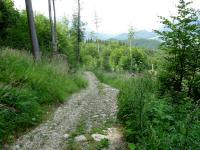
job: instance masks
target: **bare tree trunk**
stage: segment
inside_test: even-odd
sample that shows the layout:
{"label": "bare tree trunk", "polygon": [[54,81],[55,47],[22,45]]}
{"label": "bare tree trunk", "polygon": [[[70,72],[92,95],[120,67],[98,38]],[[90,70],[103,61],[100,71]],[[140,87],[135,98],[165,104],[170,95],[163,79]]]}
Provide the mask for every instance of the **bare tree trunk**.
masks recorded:
{"label": "bare tree trunk", "polygon": [[132,68],[130,70],[132,74],[133,71],[133,66],[132,53],[132,40],[130,38],[130,54],[131,64],[130,68]]}
{"label": "bare tree trunk", "polygon": [[52,48],[54,48],[54,44],[53,44],[55,40],[54,37],[54,30],[52,16],[52,11],[51,0],[48,0],[49,14],[49,18],[51,30],[51,37],[52,43],[51,41]]}
{"label": "bare tree trunk", "polygon": [[77,62],[79,65],[80,61],[80,42],[81,38],[80,27],[80,0],[78,0],[78,23],[77,32],[78,36],[77,37]]}
{"label": "bare tree trunk", "polygon": [[[96,31],[98,35],[99,23],[99,19],[97,15],[97,13],[95,10],[94,21],[94,22],[96,26]],[[97,49],[98,53],[100,53],[100,45],[98,37],[96,37]]]}
{"label": "bare tree trunk", "polygon": [[54,20],[53,29],[53,34],[54,38],[53,43],[53,47],[54,53],[57,53],[58,52],[57,43],[57,35],[56,22],[57,24],[56,17],[56,11],[55,4],[55,0],[52,0],[53,4]]}
{"label": "bare tree trunk", "polygon": [[100,46],[98,38],[97,40],[97,48],[99,54],[100,52]]}
{"label": "bare tree trunk", "polygon": [[29,29],[30,35],[32,46],[32,51],[34,58],[36,61],[39,60],[40,60],[40,52],[39,45],[38,41],[35,27],[34,18],[32,7],[32,3],[31,0],[25,0],[26,6],[27,15],[28,19]]}

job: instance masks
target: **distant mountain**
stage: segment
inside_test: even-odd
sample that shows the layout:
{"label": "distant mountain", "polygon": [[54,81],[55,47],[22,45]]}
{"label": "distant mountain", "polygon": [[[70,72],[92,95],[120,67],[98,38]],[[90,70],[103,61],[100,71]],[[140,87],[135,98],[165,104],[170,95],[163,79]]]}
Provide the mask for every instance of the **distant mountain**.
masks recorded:
{"label": "distant mountain", "polygon": [[[157,34],[153,32],[151,32],[144,30],[140,30],[142,31],[137,31],[135,34],[135,38],[138,39],[151,39],[157,37]],[[127,40],[128,38],[128,33],[122,33],[114,37],[112,37],[112,39],[121,40]]]}
{"label": "distant mountain", "polygon": [[[97,39],[104,40],[114,39],[118,40],[123,41],[128,39],[128,33],[123,33],[116,35],[110,34],[96,33],[95,36],[99,38]],[[158,37],[156,33],[147,31],[145,30],[140,30],[142,31],[137,31],[135,34],[135,39],[153,39],[157,37]],[[90,33],[88,31],[85,36],[86,39],[90,39],[91,37]]]}
{"label": "distant mountain", "polygon": [[[150,49],[157,49],[161,43],[161,40],[160,40],[158,35],[156,33],[147,31],[145,30],[140,30],[142,31],[137,31],[135,34],[135,38],[133,44],[134,45],[138,47],[140,47]],[[128,40],[128,33],[123,33],[116,35],[106,34],[100,33],[95,34],[96,37],[98,37],[98,39],[103,40],[113,40],[127,42]],[[91,36],[89,32],[87,32],[85,38],[87,39],[91,39]]]}
{"label": "distant mountain", "polygon": [[[112,38],[112,37],[116,35],[109,34],[99,33],[95,33],[94,36],[101,40],[108,40]],[[89,32],[86,32],[85,35],[85,39],[91,39],[91,36]]]}
{"label": "distant mountain", "polygon": [[128,38],[128,33],[122,33],[117,35],[113,37],[111,38],[113,39],[123,41],[127,40]]}
{"label": "distant mountain", "polygon": [[103,40],[108,40],[114,36],[114,35],[109,34],[97,33],[98,34],[94,35],[98,37],[98,39]]}
{"label": "distant mountain", "polygon": [[[133,46],[147,49],[156,50],[157,50],[162,42],[160,40],[148,39],[134,39],[134,41],[132,43]],[[127,43],[128,46],[129,44],[128,40],[125,40],[121,42]],[[118,41],[120,40],[113,39],[109,39],[112,41]]]}

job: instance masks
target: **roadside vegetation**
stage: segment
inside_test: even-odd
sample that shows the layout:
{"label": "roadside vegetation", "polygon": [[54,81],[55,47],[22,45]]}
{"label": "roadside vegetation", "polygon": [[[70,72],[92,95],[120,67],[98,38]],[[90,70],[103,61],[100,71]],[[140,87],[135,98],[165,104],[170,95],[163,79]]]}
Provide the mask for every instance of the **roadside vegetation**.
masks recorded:
{"label": "roadside vegetation", "polygon": [[200,141],[199,142],[200,135],[199,131],[200,127],[198,118],[200,114],[199,106],[192,102],[191,99],[186,98],[178,99],[183,102],[178,105],[174,105],[172,97],[168,95],[161,96],[159,86],[160,88],[160,82],[153,76],[149,74],[141,76],[127,78],[126,76],[123,76],[116,73],[109,73],[98,71],[95,73],[102,83],[103,82],[119,89],[120,93],[118,97],[118,105],[119,109],[118,116],[119,121],[123,124],[124,128],[124,134],[130,146],[131,145],[137,149],[165,149],[167,150],[171,148],[174,149],[187,149],[189,148],[194,149],[198,149]]}
{"label": "roadside vegetation", "polygon": [[[129,144],[130,149],[195,149],[199,149],[200,141],[200,124],[199,119],[200,115],[199,102],[199,81],[200,57],[199,53],[200,41],[199,37],[200,32],[199,19],[199,12],[189,7],[191,3],[181,0],[177,8],[179,14],[168,19],[169,18],[159,17],[167,30],[161,31],[156,31],[160,36],[163,41],[159,52],[147,53],[146,56],[133,54],[132,56],[139,56],[144,59],[139,59],[141,64],[139,66],[134,59],[129,60],[129,69],[115,70],[115,72],[106,72],[105,69],[95,70],[97,77],[103,82],[120,89],[120,93],[118,99],[118,104],[119,108],[118,117],[119,121],[124,125],[124,133]],[[119,52],[118,54],[110,56],[110,66],[114,65],[112,60],[118,60],[123,59]],[[118,68],[119,64],[115,63],[113,68]],[[132,61],[136,69],[130,65]],[[149,63],[154,64],[154,66],[149,67]]]}
{"label": "roadside vegetation", "polygon": [[87,83],[80,74],[70,74],[68,73],[66,64],[61,61],[57,60],[49,60],[45,57],[42,62],[35,63],[29,53],[17,51],[15,50],[5,49],[0,51],[0,114],[0,143],[7,141],[11,141],[20,133],[26,131],[26,129],[37,125],[42,122],[43,119],[45,119],[52,107],[60,104],[66,101],[69,96],[73,93],[78,91],[82,88],[86,87]]}
{"label": "roadside vegetation", "polygon": [[[77,66],[76,59],[77,52],[76,51],[76,32],[77,18],[73,17],[73,24],[70,26],[67,18],[63,18],[59,21],[53,20],[56,23],[50,22],[49,18],[39,13],[32,15],[31,1],[25,1],[28,7],[24,10],[20,11],[15,8],[13,0],[4,0],[0,2],[0,150],[4,142],[5,143],[9,143],[26,131],[42,122],[43,121],[48,118],[54,107],[66,101],[71,94],[87,86],[87,83],[83,77],[83,75],[77,71],[75,71]],[[35,29],[37,36],[33,39],[31,38],[33,33],[28,31],[34,31]],[[35,26],[30,26],[30,21],[33,21]],[[54,43],[52,43],[52,38],[54,38]],[[52,34],[52,26],[54,32]],[[57,48],[55,52],[55,47]]]}

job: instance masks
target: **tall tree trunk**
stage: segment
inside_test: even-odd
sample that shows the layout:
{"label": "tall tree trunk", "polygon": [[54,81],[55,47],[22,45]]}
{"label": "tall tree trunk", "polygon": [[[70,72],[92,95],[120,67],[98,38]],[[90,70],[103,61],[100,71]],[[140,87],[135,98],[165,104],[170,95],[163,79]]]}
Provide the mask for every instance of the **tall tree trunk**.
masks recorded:
{"label": "tall tree trunk", "polygon": [[77,62],[79,65],[80,61],[80,46],[81,35],[80,31],[81,33],[80,28],[80,0],[78,0],[78,20],[77,33]]}
{"label": "tall tree trunk", "polygon": [[30,35],[32,46],[32,51],[34,58],[36,61],[40,60],[40,52],[38,40],[35,27],[34,18],[32,6],[32,4],[31,0],[25,0],[26,6],[27,15],[28,19],[29,29]]}
{"label": "tall tree trunk", "polygon": [[53,44],[55,40],[54,37],[54,30],[53,23],[52,14],[52,10],[51,1],[53,0],[48,0],[49,14],[49,18],[51,30],[51,37],[52,43],[51,41],[52,50],[54,48],[54,44]]}
{"label": "tall tree trunk", "polygon": [[[97,15],[97,12],[95,10],[94,21],[94,22],[96,26],[96,31],[98,34],[99,23],[99,19]],[[100,53],[100,45],[98,37],[96,38],[97,48],[98,53]]]}
{"label": "tall tree trunk", "polygon": [[56,22],[57,22],[56,19],[56,11],[55,4],[55,0],[52,0],[53,4],[54,20],[53,29],[54,42],[53,40],[53,47],[54,53],[57,53],[58,52],[57,43],[57,35]]}
{"label": "tall tree trunk", "polygon": [[131,62],[130,67],[130,71],[132,74],[133,70],[133,66],[132,53],[132,39],[130,39],[129,43],[130,41],[129,45],[130,43],[130,57],[131,61],[130,59]]}

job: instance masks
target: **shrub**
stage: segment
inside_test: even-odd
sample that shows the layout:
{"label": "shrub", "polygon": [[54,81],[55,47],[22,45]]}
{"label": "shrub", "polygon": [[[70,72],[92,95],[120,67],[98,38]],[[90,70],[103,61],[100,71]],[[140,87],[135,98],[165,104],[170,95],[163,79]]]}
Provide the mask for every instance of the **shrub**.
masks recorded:
{"label": "shrub", "polygon": [[99,71],[95,73],[101,81],[120,89],[120,93],[118,97],[118,106],[119,110],[118,114],[118,118],[124,127],[124,133],[126,138],[130,145],[134,145],[135,149],[162,149],[166,150],[171,149],[199,149],[200,142],[199,131],[200,126],[199,121],[200,113],[199,104],[194,105],[190,98],[184,98],[185,96],[178,95],[182,102],[176,105],[172,104],[172,97],[167,96],[163,97],[158,97],[159,82],[158,84],[157,79],[148,75],[144,75],[141,77],[128,77],[128,78],[124,75],[113,73],[103,73]]}

